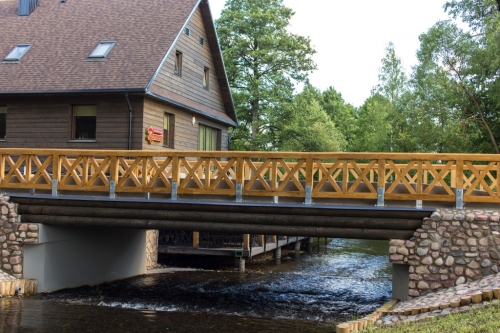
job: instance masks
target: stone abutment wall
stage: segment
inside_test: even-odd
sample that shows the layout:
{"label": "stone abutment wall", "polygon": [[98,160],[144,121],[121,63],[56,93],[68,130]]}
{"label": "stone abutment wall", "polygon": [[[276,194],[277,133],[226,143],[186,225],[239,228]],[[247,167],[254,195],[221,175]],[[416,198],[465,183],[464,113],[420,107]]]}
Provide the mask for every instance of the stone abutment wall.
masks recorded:
{"label": "stone abutment wall", "polygon": [[17,278],[23,278],[23,244],[29,243],[30,244],[38,243],[39,235],[39,226],[35,224],[20,223],[20,218],[18,214],[18,205],[11,202],[9,196],[0,195],[0,245],[1,251],[0,256],[1,264],[0,269],[4,272],[9,274]]}
{"label": "stone abutment wall", "polygon": [[409,297],[415,297],[420,296],[441,288],[447,288],[455,286],[499,272],[500,260],[500,234],[499,230],[500,214],[497,210],[470,210],[438,209],[430,218],[426,218],[421,228],[416,231],[410,240],[390,240],[390,262],[397,264],[409,264]]}

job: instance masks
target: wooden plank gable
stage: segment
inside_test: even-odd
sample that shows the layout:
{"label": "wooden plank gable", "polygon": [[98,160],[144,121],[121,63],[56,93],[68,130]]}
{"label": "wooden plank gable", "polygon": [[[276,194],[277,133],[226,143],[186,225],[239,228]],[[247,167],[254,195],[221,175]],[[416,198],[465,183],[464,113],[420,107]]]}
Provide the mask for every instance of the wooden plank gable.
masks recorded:
{"label": "wooden plank gable", "polygon": [[[231,97],[228,90],[223,94],[219,83],[227,84],[224,68],[220,69],[221,59],[214,59],[213,49],[218,49],[217,36],[207,35],[207,20],[202,16],[201,5],[195,9],[176,41],[170,49],[167,57],[161,66],[148,91],[156,96],[176,103],[181,106],[185,106],[192,110],[196,110],[205,115],[228,124],[234,125],[236,121]],[[177,53],[182,53],[182,67],[179,74],[175,73]],[[209,78],[208,87],[204,87],[204,78],[207,69]],[[186,34],[186,28],[189,29],[189,35]],[[210,27],[214,29],[212,21]]]}

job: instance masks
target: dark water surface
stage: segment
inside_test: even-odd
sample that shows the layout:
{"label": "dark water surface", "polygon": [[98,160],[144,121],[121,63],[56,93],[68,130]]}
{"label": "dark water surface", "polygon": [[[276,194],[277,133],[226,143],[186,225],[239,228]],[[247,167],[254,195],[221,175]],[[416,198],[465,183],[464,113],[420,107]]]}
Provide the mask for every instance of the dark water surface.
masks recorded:
{"label": "dark water surface", "polygon": [[203,267],[203,270],[176,272],[141,276],[92,287],[83,287],[30,297],[0,299],[0,332],[236,332],[333,332],[335,323],[372,312],[391,297],[391,273],[388,261],[388,243],[384,241],[371,241],[335,239],[315,249],[314,254],[303,254],[298,258],[284,258],[282,265],[273,265],[270,252],[267,260],[246,261],[247,273],[238,273],[233,270],[233,259],[224,262],[221,258],[193,257],[166,257],[170,264],[192,267]]}

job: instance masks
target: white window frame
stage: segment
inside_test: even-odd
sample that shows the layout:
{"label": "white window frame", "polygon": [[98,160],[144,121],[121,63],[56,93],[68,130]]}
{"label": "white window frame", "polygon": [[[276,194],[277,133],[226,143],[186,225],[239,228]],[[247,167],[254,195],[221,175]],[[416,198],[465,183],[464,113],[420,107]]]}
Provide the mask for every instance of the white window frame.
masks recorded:
{"label": "white window frame", "polygon": [[[94,49],[89,56],[89,58],[106,58],[115,45],[117,41],[106,40],[108,41],[100,41]],[[107,48],[103,50],[105,51],[103,52],[98,52],[103,46],[107,46]]]}
{"label": "white window frame", "polygon": [[[15,61],[19,61],[28,51],[31,48],[32,44],[24,43],[20,44],[17,44],[9,53],[4,59],[4,61],[9,61],[7,62]],[[24,48],[24,50],[19,50],[20,48]]]}

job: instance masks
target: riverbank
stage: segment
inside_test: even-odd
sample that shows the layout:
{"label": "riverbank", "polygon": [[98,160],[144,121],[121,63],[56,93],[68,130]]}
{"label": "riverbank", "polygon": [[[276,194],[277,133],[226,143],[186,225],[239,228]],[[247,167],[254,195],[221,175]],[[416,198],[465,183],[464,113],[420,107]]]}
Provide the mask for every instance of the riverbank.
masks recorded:
{"label": "riverbank", "polygon": [[436,315],[431,314],[424,319],[415,321],[408,320],[390,325],[377,325],[369,328],[364,332],[389,333],[415,333],[419,332],[434,333],[475,333],[477,332],[492,333],[500,332],[500,321],[497,320],[500,315],[500,301],[496,299],[492,301],[474,305],[471,309],[465,312],[457,313],[453,311],[447,315]]}
{"label": "riverbank", "polygon": [[494,294],[495,289],[500,288],[500,272],[478,280],[462,284],[454,287],[441,290],[403,302],[398,303],[390,312],[378,321],[378,324],[385,325],[408,321],[417,321],[432,316],[446,315],[452,313],[466,312],[476,308],[480,308],[495,298],[500,298],[500,289]]}
{"label": "riverbank", "polygon": [[500,274],[494,274],[478,280],[461,284],[455,287],[427,293],[426,295],[401,302],[389,309],[383,311],[383,316],[377,321],[375,326],[367,328],[367,332],[393,333],[433,332],[439,333],[446,332],[500,332],[500,325],[496,319],[500,313]]}

